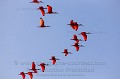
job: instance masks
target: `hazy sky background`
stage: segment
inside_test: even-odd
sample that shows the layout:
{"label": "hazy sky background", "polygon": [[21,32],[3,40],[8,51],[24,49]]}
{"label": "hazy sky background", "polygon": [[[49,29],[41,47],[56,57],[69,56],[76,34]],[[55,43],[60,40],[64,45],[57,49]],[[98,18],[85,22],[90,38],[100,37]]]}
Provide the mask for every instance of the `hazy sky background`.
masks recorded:
{"label": "hazy sky background", "polygon": [[[50,57],[55,55],[56,57],[60,59],[58,63],[54,66],[51,65],[46,67],[46,70],[53,69],[63,69],[64,71],[65,72],[45,72],[43,73],[39,71],[38,74],[35,74],[33,79],[62,79],[60,78],[65,79],[67,78],[72,79],[74,78],[79,79],[119,79],[120,77],[119,72],[120,74],[120,41],[119,43],[120,37],[120,0],[64,0],[43,0],[44,4],[34,4],[28,3],[32,1],[30,0],[1,0],[0,5],[0,37],[1,35],[0,44],[0,63],[1,61],[0,69],[1,67],[0,75],[0,79],[23,79],[18,74],[22,71],[28,72],[29,67],[30,69],[32,65],[28,64],[34,61],[38,64],[41,62],[50,62],[49,59]],[[82,31],[86,31],[94,34],[88,35],[88,41],[79,43],[83,45],[86,47],[81,48],[80,51],[76,52],[74,47],[69,46],[75,43],[74,42],[74,41],[69,40],[72,38],[73,34],[78,34]],[[39,10],[35,10],[40,6],[44,6],[45,8],[47,4],[53,6],[53,11],[55,11],[59,13],[60,14],[52,15],[45,15],[43,18]],[[74,31],[71,27],[67,26],[67,25],[71,19],[86,26],[80,27],[78,31]],[[74,63],[77,62],[93,62],[91,63],[98,62],[104,62],[104,64],[102,65],[81,65],[83,64],[77,65],[73,64],[75,65],[68,64],[69,61]],[[68,68],[71,69],[76,69],[74,68],[81,69],[94,69],[94,71],[92,72],[73,72],[69,71],[69,72],[66,71]],[[36,27],[39,26],[39,18],[42,17],[45,21],[45,25],[47,25],[51,26],[50,28],[46,28],[42,29]],[[46,77],[41,76],[41,74],[45,75],[45,74],[49,75],[56,74],[54,75],[67,74],[65,75],[72,74],[80,74],[80,76],[44,76]],[[68,55],[68,57],[66,57],[61,53],[66,47],[70,52],[74,53],[72,55]],[[59,64],[60,62],[63,62],[68,63],[64,65]],[[26,79],[30,79],[28,75],[26,75]],[[79,36],[77,37],[83,39],[81,38],[83,37]],[[39,68],[38,65],[37,68]]]}

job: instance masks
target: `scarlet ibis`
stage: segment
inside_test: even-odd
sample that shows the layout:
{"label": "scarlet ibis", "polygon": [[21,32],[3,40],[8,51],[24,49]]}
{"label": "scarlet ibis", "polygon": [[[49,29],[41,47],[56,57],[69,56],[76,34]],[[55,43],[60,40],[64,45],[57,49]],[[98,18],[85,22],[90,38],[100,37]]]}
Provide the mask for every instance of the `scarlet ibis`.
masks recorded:
{"label": "scarlet ibis", "polygon": [[30,70],[34,71],[34,73],[36,73],[38,72],[36,71],[41,69],[36,69],[36,66],[34,62],[32,62],[32,68]]}
{"label": "scarlet ibis", "polygon": [[79,47],[85,47],[83,45],[79,45],[79,43],[77,42],[75,42],[74,45],[70,45],[73,46],[76,48],[76,51],[79,51]]}
{"label": "scarlet ibis", "polygon": [[53,12],[52,10],[52,6],[48,5],[47,6],[48,12],[45,14],[59,14],[57,12]]}
{"label": "scarlet ibis", "polygon": [[35,4],[44,3],[42,1],[34,0],[31,2],[29,3],[37,3]]}
{"label": "scarlet ibis", "polygon": [[92,34],[90,32],[86,33],[88,32],[82,32],[78,35],[82,35],[84,39],[84,41],[87,41],[87,34]]}
{"label": "scarlet ibis", "polygon": [[27,73],[30,77],[30,79],[34,78],[33,77],[33,73],[35,72],[27,72],[26,75]]}
{"label": "scarlet ibis", "polygon": [[42,16],[45,16],[45,10],[43,9],[48,9],[43,7],[44,6],[38,6],[40,7],[36,10],[40,10],[40,11],[42,14]]}
{"label": "scarlet ibis", "polygon": [[77,31],[79,26],[84,26],[82,24],[78,24],[78,23],[73,21],[72,19],[70,22],[70,24],[66,24],[71,26],[73,30]]}
{"label": "scarlet ibis", "polygon": [[48,64],[42,63],[39,64],[41,65],[37,65],[41,67],[43,73],[45,70],[45,66],[49,65]]}
{"label": "scarlet ibis", "polygon": [[77,42],[82,41],[84,40],[82,40],[77,38],[77,35],[73,35],[73,38],[70,40],[73,40]]}
{"label": "scarlet ibis", "polygon": [[65,54],[66,57],[68,54],[73,54],[70,52],[68,52],[68,49],[64,49],[64,52],[61,52]]}
{"label": "scarlet ibis", "polygon": [[56,60],[60,60],[58,59],[54,56],[52,56],[51,59],[48,60],[52,60],[52,61],[53,66],[56,62]]}
{"label": "scarlet ibis", "polygon": [[42,28],[47,27],[51,27],[49,26],[45,26],[44,23],[45,23],[43,19],[41,17],[40,19],[40,26],[38,26]]}
{"label": "scarlet ibis", "polygon": [[25,79],[26,76],[24,72],[20,72],[19,76],[20,74],[22,77],[22,79]]}

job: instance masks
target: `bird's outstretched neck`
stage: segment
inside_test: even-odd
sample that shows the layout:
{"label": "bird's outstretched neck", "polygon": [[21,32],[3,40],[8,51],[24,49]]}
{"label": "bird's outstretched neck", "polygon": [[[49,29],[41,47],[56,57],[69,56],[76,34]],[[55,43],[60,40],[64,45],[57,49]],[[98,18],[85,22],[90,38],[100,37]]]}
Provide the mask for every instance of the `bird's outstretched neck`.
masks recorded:
{"label": "bird's outstretched neck", "polygon": [[88,32],[85,34],[93,34],[89,32]]}

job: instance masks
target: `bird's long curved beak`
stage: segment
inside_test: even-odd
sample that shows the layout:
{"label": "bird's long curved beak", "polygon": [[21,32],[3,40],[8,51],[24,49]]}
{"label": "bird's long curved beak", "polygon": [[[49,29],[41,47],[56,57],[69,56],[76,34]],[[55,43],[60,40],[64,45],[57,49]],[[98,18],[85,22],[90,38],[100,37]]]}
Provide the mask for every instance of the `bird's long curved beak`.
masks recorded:
{"label": "bird's long curved beak", "polygon": [[85,26],[82,24],[78,24],[78,26]]}
{"label": "bird's long curved beak", "polygon": [[42,9],[46,9],[48,8],[44,8]]}
{"label": "bird's long curved beak", "polygon": [[71,54],[73,53],[69,52],[67,53]]}
{"label": "bird's long curved beak", "polygon": [[71,25],[69,24],[68,24],[66,25]]}
{"label": "bird's long curved beak", "polygon": [[85,34],[93,34],[89,32],[87,33]]}
{"label": "bird's long curved beak", "polygon": [[86,46],[80,45],[80,47],[84,47]]}
{"label": "bird's long curved beak", "polygon": [[44,64],[47,66],[49,66],[49,64]]}
{"label": "bird's long curved beak", "polygon": [[52,13],[54,14],[58,14],[60,13],[54,12]]}
{"label": "bird's long curved beak", "polygon": [[43,0],[38,1],[41,3],[45,3],[41,1]]}
{"label": "bird's long curved beak", "polygon": [[39,10],[39,8],[36,9]]}
{"label": "bird's long curved beak", "polygon": [[81,39],[79,39],[79,41],[84,41]]}

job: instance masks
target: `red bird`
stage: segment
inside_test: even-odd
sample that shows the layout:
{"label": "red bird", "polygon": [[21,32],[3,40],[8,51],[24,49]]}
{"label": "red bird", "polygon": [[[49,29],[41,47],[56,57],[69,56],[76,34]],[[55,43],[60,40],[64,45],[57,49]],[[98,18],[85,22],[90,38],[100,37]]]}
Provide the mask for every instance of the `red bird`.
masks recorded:
{"label": "red bird", "polygon": [[34,78],[33,77],[33,73],[35,72],[27,72],[26,75],[27,73],[30,77],[30,79]]}
{"label": "red bird", "polygon": [[31,2],[29,3],[37,3],[35,4],[44,3],[42,1],[34,0]]}
{"label": "red bird", "polygon": [[79,45],[79,43],[77,42],[75,42],[74,45],[70,45],[73,46],[76,48],[76,51],[79,51],[79,47],[85,47],[83,45]]}
{"label": "red bird", "polygon": [[48,5],[47,6],[48,12],[45,14],[59,14],[57,12],[53,12],[52,10],[52,6]]}
{"label": "red bird", "polygon": [[79,26],[84,26],[82,24],[78,24],[78,23],[73,21],[72,19],[70,22],[70,24],[66,24],[71,26],[73,30],[77,31]]}
{"label": "red bird", "polygon": [[82,32],[78,35],[82,35],[84,39],[84,41],[87,41],[87,34],[92,34],[90,32],[86,33],[88,32]]}
{"label": "red bird", "polygon": [[68,54],[73,54],[70,52],[68,52],[68,49],[64,49],[64,52],[61,52],[65,54],[66,57]]}
{"label": "red bird", "polygon": [[42,63],[39,64],[41,65],[37,65],[41,67],[43,73],[45,70],[45,66],[49,65],[48,64]]}
{"label": "red bird", "polygon": [[56,60],[60,60],[58,59],[54,56],[52,56],[51,59],[48,60],[52,60],[52,61],[53,66],[56,62]]}
{"label": "red bird", "polygon": [[41,69],[36,69],[36,66],[34,62],[32,62],[32,68],[29,70],[33,70],[35,74],[36,73],[38,72],[36,71]]}
{"label": "red bird", "polygon": [[43,10],[48,8],[43,8],[45,7],[41,6],[37,9],[38,11],[39,9],[42,14],[42,16],[45,16],[45,11]]}
{"label": "red bird", "polygon": [[20,72],[19,76],[20,74],[22,77],[22,79],[25,79],[26,76],[24,72]]}
{"label": "red bird", "polygon": [[70,40],[73,40],[77,42],[82,41],[82,40],[77,38],[77,35],[73,35],[73,38]]}
{"label": "red bird", "polygon": [[38,26],[42,28],[46,27],[50,27],[51,26],[46,26],[44,25],[44,21],[41,17],[40,20],[40,26]]}

